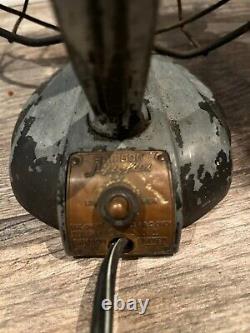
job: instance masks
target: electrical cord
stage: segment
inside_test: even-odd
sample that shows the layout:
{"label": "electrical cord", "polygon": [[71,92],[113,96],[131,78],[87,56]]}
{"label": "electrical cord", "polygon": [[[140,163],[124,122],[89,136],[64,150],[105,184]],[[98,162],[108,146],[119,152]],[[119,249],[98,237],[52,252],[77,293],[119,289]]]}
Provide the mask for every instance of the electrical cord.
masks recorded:
{"label": "electrical cord", "polygon": [[[116,273],[119,260],[125,251],[128,244],[129,244],[129,240],[125,238],[119,238],[111,245],[106,256],[103,261],[99,272],[98,279],[96,285],[93,308],[91,327],[91,333],[112,333],[113,327],[113,303],[114,299],[115,285]],[[104,310],[102,301],[106,299],[112,301],[112,307],[108,310]]]}

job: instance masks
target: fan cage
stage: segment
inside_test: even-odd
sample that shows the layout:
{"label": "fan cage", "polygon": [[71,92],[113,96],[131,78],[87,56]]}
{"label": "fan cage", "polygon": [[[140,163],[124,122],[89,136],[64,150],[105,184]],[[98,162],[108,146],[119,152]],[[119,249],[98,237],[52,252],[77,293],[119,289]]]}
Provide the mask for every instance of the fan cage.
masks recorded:
{"label": "fan cage", "polygon": [[[175,48],[169,48],[166,44],[166,42],[160,41],[156,38],[154,44],[154,52],[180,59],[188,59],[203,55],[206,56],[210,52],[237,38],[250,30],[250,22],[248,21],[241,25],[236,29],[229,32],[223,36],[216,39],[210,43],[204,46],[200,45],[189,31],[188,26],[200,19],[219,9],[222,5],[223,6],[232,0],[222,0],[218,1],[212,5],[208,6],[204,9],[185,18],[183,14],[183,4],[182,0],[177,0],[177,20],[174,24],[161,28],[157,28],[154,35],[158,36],[162,34],[166,34],[171,31],[179,29],[185,36],[193,47],[189,50],[185,51]],[[24,0],[23,5],[21,10],[17,10],[8,6],[0,4],[0,10],[4,11],[10,15],[15,15],[17,19],[11,31],[5,29],[0,26],[0,36],[6,39],[11,43],[15,42],[26,46],[35,47],[40,47],[58,44],[63,42],[63,38],[60,32],[60,28],[55,25],[37,18],[26,13],[31,0]],[[21,35],[18,33],[18,29],[24,20],[27,20],[51,30],[55,31],[55,35],[36,38]]]}

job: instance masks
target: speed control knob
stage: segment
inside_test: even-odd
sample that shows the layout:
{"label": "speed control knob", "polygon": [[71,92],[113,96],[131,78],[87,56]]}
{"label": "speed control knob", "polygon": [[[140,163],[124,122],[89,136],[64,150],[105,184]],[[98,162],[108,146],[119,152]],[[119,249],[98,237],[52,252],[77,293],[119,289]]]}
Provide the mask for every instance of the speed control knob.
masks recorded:
{"label": "speed control knob", "polygon": [[112,186],[104,190],[101,194],[98,201],[98,208],[101,215],[103,219],[115,227],[126,227],[132,223],[136,215],[139,211],[139,200],[136,194],[129,188],[125,186],[117,185],[112,185]]}

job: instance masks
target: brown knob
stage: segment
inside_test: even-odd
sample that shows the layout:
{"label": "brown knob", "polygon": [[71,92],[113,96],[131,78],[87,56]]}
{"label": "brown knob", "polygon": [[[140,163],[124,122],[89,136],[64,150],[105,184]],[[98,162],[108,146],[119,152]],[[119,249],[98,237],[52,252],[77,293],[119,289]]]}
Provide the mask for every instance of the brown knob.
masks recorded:
{"label": "brown knob", "polygon": [[126,227],[130,225],[133,221],[135,217],[139,210],[140,206],[139,201],[136,194],[129,188],[125,186],[117,185],[112,185],[104,190],[101,194],[98,200],[97,206],[100,213],[103,218],[109,223],[113,226],[118,228],[122,227]]}
{"label": "brown knob", "polygon": [[124,219],[128,216],[129,212],[129,204],[126,198],[120,195],[116,195],[118,196],[113,197],[108,203],[106,208],[109,215],[114,219],[119,220]]}

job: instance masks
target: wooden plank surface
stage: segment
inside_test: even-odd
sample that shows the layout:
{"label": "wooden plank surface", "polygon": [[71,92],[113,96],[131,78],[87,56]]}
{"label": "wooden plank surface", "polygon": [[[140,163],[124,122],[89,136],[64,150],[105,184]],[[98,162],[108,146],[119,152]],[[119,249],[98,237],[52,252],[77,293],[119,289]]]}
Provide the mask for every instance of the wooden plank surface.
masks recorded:
{"label": "wooden plank surface", "polygon": [[[215,93],[226,114],[232,134],[232,141],[234,168],[232,185],[228,195],[219,205],[203,218],[183,231],[180,250],[175,256],[166,258],[146,258],[130,261],[124,261],[119,265],[117,292],[122,299],[135,298],[150,298],[149,306],[145,315],[127,311],[115,313],[115,328],[117,332],[250,332],[249,252],[250,182],[250,33],[206,57],[181,62],[205,82]],[[0,250],[0,332],[6,333],[37,332],[88,332],[94,288],[100,261],[96,259],[86,259],[76,260],[65,256],[61,243],[59,233],[30,216],[16,201],[11,190],[8,174],[8,164],[10,141],[12,130],[22,106],[33,91],[37,87],[66,62],[67,58],[63,45],[39,49],[30,49],[17,45],[10,45],[0,38]],[[250,10],[249,0],[239,1],[234,0],[204,21],[197,22],[190,30],[204,44],[250,18]],[[41,2],[30,5],[29,13],[45,19],[53,19],[48,3]],[[164,1],[161,10],[160,25],[171,21],[176,7],[173,1]],[[21,28],[21,32],[38,36],[46,32],[26,22]],[[187,14],[200,8],[204,1],[198,0],[184,0]],[[0,25],[10,29],[14,21],[9,15],[0,12]],[[178,43],[179,48],[185,45],[183,37],[177,39],[172,35],[172,40]]]}

